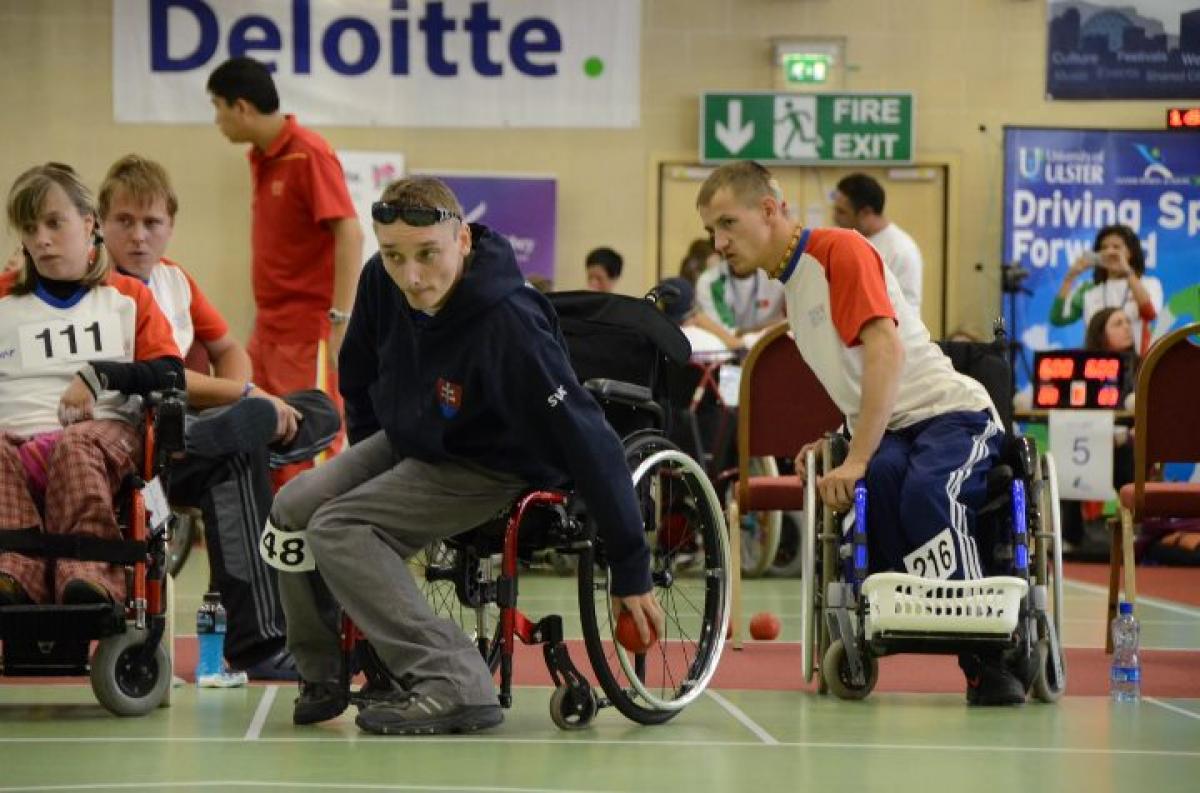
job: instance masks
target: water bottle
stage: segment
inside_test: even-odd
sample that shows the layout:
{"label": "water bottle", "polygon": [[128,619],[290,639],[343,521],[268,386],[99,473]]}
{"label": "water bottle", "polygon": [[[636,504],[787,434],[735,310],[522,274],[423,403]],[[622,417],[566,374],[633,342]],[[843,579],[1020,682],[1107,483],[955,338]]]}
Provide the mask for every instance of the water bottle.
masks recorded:
{"label": "water bottle", "polygon": [[1114,649],[1110,677],[1112,700],[1119,702],[1136,702],[1140,697],[1139,623],[1133,614],[1133,604],[1126,602],[1120,602],[1118,615],[1112,622],[1111,629]]}
{"label": "water bottle", "polygon": [[220,593],[210,592],[203,595],[203,602],[197,613],[196,631],[199,645],[199,653],[196,671],[197,683],[203,678],[218,676],[223,672],[223,648],[227,625],[226,612],[220,601]]}

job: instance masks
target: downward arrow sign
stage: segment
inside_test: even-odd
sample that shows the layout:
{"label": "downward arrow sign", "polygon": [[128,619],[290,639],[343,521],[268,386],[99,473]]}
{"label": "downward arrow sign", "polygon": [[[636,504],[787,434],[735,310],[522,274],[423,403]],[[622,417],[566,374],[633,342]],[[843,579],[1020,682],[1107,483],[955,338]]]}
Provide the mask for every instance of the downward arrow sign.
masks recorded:
{"label": "downward arrow sign", "polygon": [[718,140],[727,150],[731,155],[735,155],[748,144],[754,136],[755,126],[754,122],[749,121],[743,126],[742,121],[742,99],[729,100],[727,115],[727,122],[717,121],[715,134]]}

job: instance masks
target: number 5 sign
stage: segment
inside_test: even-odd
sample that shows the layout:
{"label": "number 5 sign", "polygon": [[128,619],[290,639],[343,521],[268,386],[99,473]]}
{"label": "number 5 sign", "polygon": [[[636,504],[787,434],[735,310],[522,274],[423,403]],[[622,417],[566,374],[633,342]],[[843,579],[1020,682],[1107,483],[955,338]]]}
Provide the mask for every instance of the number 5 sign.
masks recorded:
{"label": "number 5 sign", "polygon": [[1049,427],[1050,449],[1053,455],[1057,472],[1060,497],[1067,500],[1083,500],[1106,501],[1115,497],[1112,485],[1113,461],[1113,439],[1114,417],[1112,412],[1091,410],[1086,411],[1056,410],[1049,412]]}

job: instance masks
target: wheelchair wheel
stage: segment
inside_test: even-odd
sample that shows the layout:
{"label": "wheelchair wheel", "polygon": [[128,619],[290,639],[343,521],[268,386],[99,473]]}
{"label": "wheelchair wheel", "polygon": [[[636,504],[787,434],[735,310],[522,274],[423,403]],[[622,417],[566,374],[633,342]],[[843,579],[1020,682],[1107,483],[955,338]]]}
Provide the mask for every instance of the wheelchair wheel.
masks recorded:
{"label": "wheelchair wheel", "polygon": [[615,640],[616,615],[612,614],[609,576],[602,550],[594,545],[579,556],[579,600],[585,644],[593,670],[609,700],[627,717],[642,724],[664,723],[702,694],[716,669],[723,647],[730,614],[730,554],[720,503],[703,469],[668,440],[650,433],[627,443],[626,454],[652,555],[652,577],[655,594],[666,615],[665,632],[645,654],[629,654]]}
{"label": "wheelchair wheel", "polygon": [[[767,511],[763,512],[740,513],[739,522],[742,536],[740,565],[743,577],[748,578],[762,577],[771,567],[779,550],[782,520],[782,511]],[[749,468],[751,476],[778,476],[778,465],[773,457],[755,457],[750,460]],[[735,499],[736,480],[732,480],[727,487],[725,504],[733,504]],[[734,510],[729,512],[729,521],[732,526]]]}
{"label": "wheelchair wheel", "polygon": [[1063,586],[1060,514],[1056,472],[1052,455],[1048,452],[1041,456],[1034,484],[1037,489],[1037,496],[1033,502],[1037,508],[1032,520],[1036,543],[1034,558],[1035,584],[1045,588],[1048,595],[1046,607],[1049,613],[1037,616],[1036,624],[1037,636],[1035,647],[1038,661],[1037,674],[1034,679],[1032,691],[1036,698],[1047,703],[1056,702],[1066,690],[1067,674],[1065,654],[1053,656],[1047,623],[1051,624],[1059,647],[1063,646],[1062,620]]}
{"label": "wheelchair wheel", "polygon": [[590,688],[574,688],[564,685],[556,688],[552,694],[549,707],[552,720],[555,725],[564,730],[572,730],[583,729],[591,723],[599,708],[594,689]]}
{"label": "wheelchair wheel", "polygon": [[117,716],[141,716],[155,709],[162,702],[172,681],[170,656],[160,641],[152,656],[144,661],[138,657],[146,638],[146,631],[130,627],[125,632],[106,637],[100,640],[91,662],[90,680],[97,700],[108,710]]}
{"label": "wheelchair wheel", "polygon": [[[497,670],[500,660],[499,634],[501,629],[498,606],[493,602],[482,603],[476,609],[464,604],[459,597],[455,581],[465,574],[478,581],[483,574],[481,570],[463,570],[465,559],[463,550],[443,541],[437,541],[424,548],[409,560],[409,568],[435,614],[458,624],[465,634],[472,638],[492,673]],[[489,560],[480,560],[480,566],[489,564]]]}
{"label": "wheelchair wheel", "polygon": [[830,644],[823,657],[821,671],[828,688],[840,699],[849,700],[862,700],[871,693],[878,679],[878,659],[867,654],[863,659],[865,678],[865,685],[858,686],[852,683],[843,639],[837,639]]}
{"label": "wheelchair wheel", "polygon": [[816,453],[810,451],[806,458],[806,469],[808,474],[805,485],[805,502],[799,554],[802,560],[801,579],[802,592],[801,619],[802,672],[805,682],[811,682],[814,673],[815,661],[821,654],[818,644],[821,626],[817,621],[821,614],[816,601],[823,591],[817,581],[819,573],[817,562],[818,545],[817,541],[819,513],[817,504],[815,467]]}

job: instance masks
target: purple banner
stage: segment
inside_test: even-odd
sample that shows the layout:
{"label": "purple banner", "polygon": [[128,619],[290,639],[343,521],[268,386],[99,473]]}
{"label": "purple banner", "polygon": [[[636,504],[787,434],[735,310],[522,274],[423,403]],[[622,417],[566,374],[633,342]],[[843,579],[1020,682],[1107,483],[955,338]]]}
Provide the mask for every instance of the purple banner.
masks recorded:
{"label": "purple banner", "polygon": [[446,183],[460,200],[469,221],[482,223],[505,236],[512,245],[522,273],[527,277],[537,275],[553,281],[555,266],[556,208],[556,179],[548,177],[516,177],[481,175],[454,175],[430,173]]}

